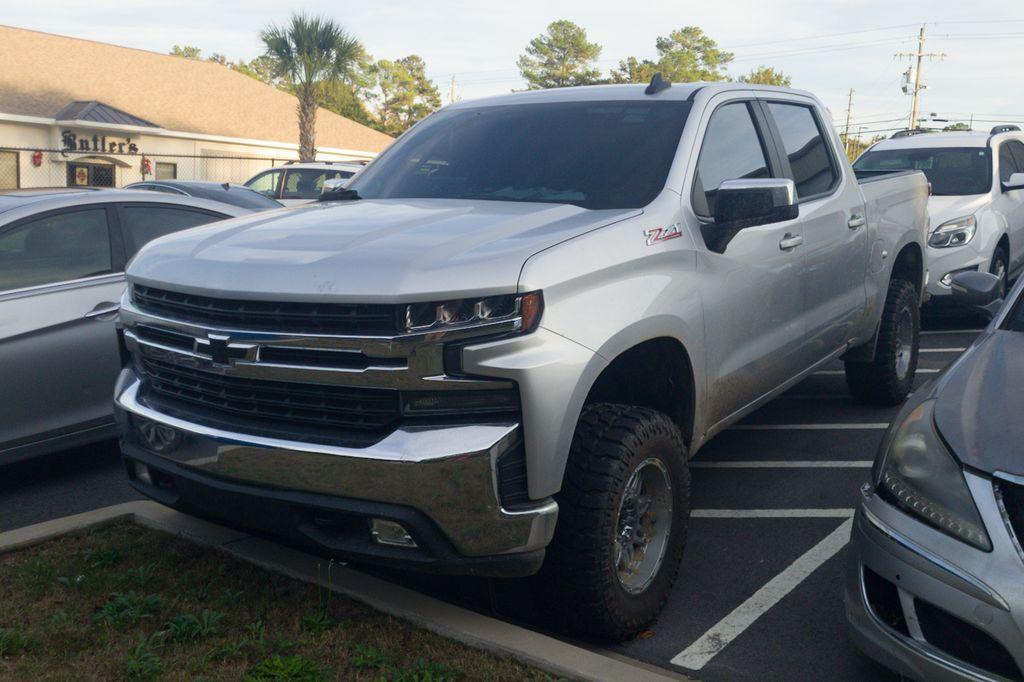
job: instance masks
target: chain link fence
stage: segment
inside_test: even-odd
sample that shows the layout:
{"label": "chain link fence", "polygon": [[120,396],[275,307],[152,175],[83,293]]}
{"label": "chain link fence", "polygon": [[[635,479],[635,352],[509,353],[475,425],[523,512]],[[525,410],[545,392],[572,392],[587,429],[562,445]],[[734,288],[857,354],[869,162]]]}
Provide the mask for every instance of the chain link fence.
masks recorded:
{"label": "chain link fence", "polygon": [[277,158],[209,155],[130,154],[83,152],[54,149],[33,149],[0,147],[0,189],[43,188],[74,186],[120,187],[143,180],[168,179],[242,183],[258,173],[271,167],[285,164],[289,159]]}

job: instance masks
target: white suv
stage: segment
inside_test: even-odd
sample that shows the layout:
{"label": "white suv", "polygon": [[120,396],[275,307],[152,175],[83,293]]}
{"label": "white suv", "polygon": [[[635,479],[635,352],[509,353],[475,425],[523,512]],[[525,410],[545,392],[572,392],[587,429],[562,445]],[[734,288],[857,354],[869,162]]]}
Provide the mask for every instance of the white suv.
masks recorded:
{"label": "white suv", "polygon": [[363,168],[364,164],[357,162],[310,162],[308,163],[290,163],[261,172],[244,183],[246,187],[288,206],[309,203],[318,199],[325,180],[340,179],[347,180]]}
{"label": "white suv", "polygon": [[1002,277],[1004,290],[1024,265],[1024,133],[1016,125],[1000,125],[987,132],[900,133],[869,148],[853,165],[859,176],[897,169],[923,170],[931,185],[932,195],[929,200],[930,224],[926,263],[931,279],[927,289],[935,303],[951,302],[950,280],[957,272],[968,270],[987,271]]}

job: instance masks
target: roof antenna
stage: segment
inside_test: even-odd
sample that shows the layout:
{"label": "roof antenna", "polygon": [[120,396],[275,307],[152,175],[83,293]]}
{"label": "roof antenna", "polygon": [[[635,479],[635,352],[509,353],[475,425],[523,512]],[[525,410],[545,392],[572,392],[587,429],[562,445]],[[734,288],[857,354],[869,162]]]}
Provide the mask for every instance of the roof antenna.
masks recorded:
{"label": "roof antenna", "polygon": [[656,94],[671,87],[671,82],[663,78],[661,73],[657,72],[653,76],[650,83],[644,91],[646,95],[651,95]]}

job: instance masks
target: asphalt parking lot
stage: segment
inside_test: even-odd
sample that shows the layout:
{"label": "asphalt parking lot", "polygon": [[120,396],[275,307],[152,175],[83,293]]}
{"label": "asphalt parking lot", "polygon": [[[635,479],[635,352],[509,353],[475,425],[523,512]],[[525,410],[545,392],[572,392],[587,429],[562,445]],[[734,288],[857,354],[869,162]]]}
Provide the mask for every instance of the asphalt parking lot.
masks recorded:
{"label": "asphalt parking lot", "polygon": [[[896,679],[893,675],[858,654],[847,641],[842,602],[843,568],[852,513],[884,430],[897,408],[870,408],[855,402],[847,392],[840,362],[826,368],[709,443],[693,460],[693,511],[680,579],[660,619],[646,636],[614,648],[617,653],[706,680],[805,679],[824,669],[830,679],[855,680]],[[125,482],[114,445],[65,452],[42,460],[0,468],[0,531],[138,498]],[[486,612],[542,627],[526,582],[389,575],[396,579]],[[970,344],[977,333],[977,320],[927,320],[919,363],[918,385],[932,379]]]}

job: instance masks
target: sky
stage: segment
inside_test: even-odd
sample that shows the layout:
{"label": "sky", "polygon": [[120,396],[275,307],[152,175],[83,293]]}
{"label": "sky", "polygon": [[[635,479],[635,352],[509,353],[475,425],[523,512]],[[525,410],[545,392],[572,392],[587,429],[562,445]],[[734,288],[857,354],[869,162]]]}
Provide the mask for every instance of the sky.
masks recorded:
{"label": "sky", "polygon": [[1024,122],[1024,80],[1020,56],[1024,48],[1024,3],[988,0],[899,3],[889,1],[825,2],[819,0],[686,2],[663,0],[635,0],[631,2],[518,0],[514,3],[482,3],[465,0],[422,0],[328,1],[248,0],[244,3],[209,0],[102,0],[19,3],[7,0],[0,7],[0,23],[160,52],[177,44],[198,46],[207,54],[217,51],[232,60],[250,59],[262,53],[259,31],[269,24],[285,22],[292,10],[331,15],[361,40],[369,53],[380,60],[418,54],[424,59],[446,102],[453,76],[458,96],[465,100],[525,87],[514,63],[530,39],[543,32],[549,22],[565,18],[580,24],[603,49],[597,66],[606,72],[627,56],[655,57],[655,38],[686,25],[698,25],[723,48],[736,54],[728,73],[736,77],[763,63],[791,75],[794,87],[812,91],[824,100],[840,130],[845,126],[848,90],[853,89],[851,134],[887,133],[906,126],[911,98],[900,91],[900,79],[909,62],[893,54],[917,50],[917,30],[926,25],[926,52],[946,53],[944,58],[924,61],[921,112],[951,121],[974,121],[974,129],[986,129],[999,122]]}

